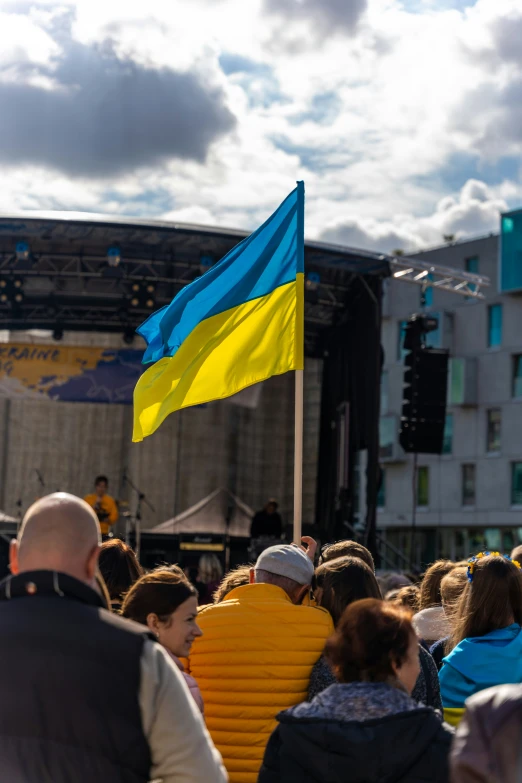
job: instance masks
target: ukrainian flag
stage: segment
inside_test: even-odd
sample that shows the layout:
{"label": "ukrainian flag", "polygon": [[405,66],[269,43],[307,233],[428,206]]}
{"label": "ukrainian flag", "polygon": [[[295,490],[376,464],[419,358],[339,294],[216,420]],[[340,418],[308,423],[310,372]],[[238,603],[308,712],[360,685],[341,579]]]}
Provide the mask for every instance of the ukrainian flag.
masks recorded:
{"label": "ukrainian flag", "polygon": [[134,392],[134,442],[140,441],[155,431],[170,413],[180,409],[228,397],[251,385],[273,376],[304,367],[304,182],[298,182],[296,188],[260,228],[234,248],[203,276],[181,290],[170,304],[152,315],[137,330],[148,343],[142,362],[152,364],[139,379]]}

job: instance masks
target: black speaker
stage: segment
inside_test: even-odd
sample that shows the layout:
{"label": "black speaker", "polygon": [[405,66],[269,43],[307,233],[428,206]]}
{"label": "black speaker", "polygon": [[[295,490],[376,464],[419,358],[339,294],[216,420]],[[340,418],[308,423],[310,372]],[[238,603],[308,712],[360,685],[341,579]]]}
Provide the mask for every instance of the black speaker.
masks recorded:
{"label": "black speaker", "polygon": [[438,454],[442,453],[446,406],[449,351],[445,350],[426,348],[414,339],[407,347],[413,349],[405,356],[405,368],[400,437],[400,443],[405,452]]}

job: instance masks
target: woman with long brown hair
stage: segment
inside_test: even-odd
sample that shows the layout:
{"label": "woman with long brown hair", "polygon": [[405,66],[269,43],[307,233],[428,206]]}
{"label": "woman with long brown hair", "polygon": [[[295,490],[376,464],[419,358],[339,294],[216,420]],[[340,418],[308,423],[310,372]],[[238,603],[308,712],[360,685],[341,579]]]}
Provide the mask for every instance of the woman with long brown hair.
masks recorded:
{"label": "woman with long brown hair", "polygon": [[[381,600],[382,596],[376,577],[367,564],[357,557],[344,556],[327,562],[317,568],[314,577],[314,595],[318,604],[329,611],[336,627],[346,608],[357,601],[370,598]],[[419,645],[418,650],[421,666],[421,670],[412,695],[415,700],[438,709],[442,708],[436,667],[428,652]],[[335,675],[325,656],[321,657],[312,670],[307,699],[311,700],[320,692],[336,682]]]}
{"label": "woman with long brown hair", "polygon": [[468,567],[468,582],[460,599],[453,622],[452,632],[446,648],[447,653],[439,676],[446,719],[458,724],[463,711],[465,700],[474,694],[489,687],[509,683],[522,683],[522,574],[519,564],[508,557],[486,552],[470,559]]}

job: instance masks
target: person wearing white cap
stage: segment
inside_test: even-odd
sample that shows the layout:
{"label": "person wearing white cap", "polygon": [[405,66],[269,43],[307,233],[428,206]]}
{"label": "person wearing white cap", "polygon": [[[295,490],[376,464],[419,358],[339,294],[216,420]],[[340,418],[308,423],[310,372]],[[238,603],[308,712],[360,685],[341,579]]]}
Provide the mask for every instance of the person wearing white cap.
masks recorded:
{"label": "person wearing white cap", "polygon": [[327,610],[301,604],[309,590],[314,572],[313,563],[301,549],[295,546],[283,544],[268,548],[260,556],[250,574],[250,584],[233,589],[221,603],[204,608],[197,617],[204,636],[195,641],[190,657],[190,672],[198,681],[206,706],[206,723],[214,742],[221,753],[232,783],[256,783],[268,739],[275,726],[278,712],[305,700],[312,668],[322,653],[326,639],[333,631],[333,623]]}

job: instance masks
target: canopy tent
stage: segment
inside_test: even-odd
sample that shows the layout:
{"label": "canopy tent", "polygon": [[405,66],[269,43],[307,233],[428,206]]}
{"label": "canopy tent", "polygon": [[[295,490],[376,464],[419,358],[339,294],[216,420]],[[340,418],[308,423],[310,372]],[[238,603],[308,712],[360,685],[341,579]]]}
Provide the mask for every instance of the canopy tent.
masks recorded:
{"label": "canopy tent", "polygon": [[[243,537],[249,537],[251,520],[254,514],[253,510],[228,490],[222,487],[215,490],[200,501],[175,517],[145,531],[151,533],[172,534],[177,535],[181,533],[205,533],[217,535],[228,533],[232,536]],[[227,529],[227,518],[230,513],[230,522]]]}
{"label": "canopy tent", "polygon": [[18,524],[18,520],[17,519],[13,517],[8,515],[2,511],[0,509],[0,524],[3,525],[14,524]]}

